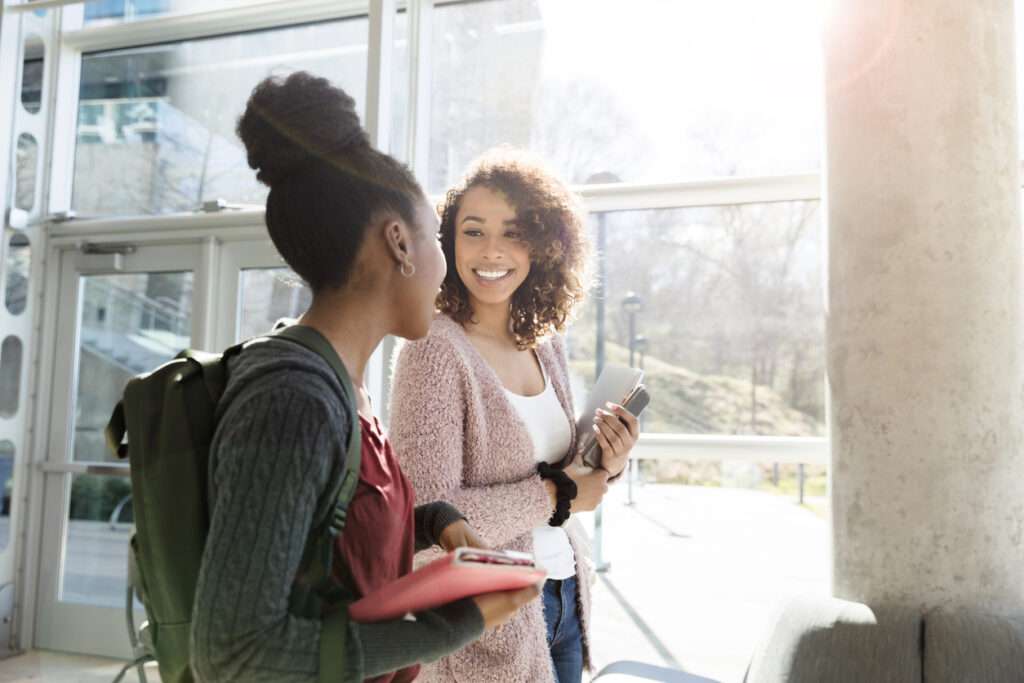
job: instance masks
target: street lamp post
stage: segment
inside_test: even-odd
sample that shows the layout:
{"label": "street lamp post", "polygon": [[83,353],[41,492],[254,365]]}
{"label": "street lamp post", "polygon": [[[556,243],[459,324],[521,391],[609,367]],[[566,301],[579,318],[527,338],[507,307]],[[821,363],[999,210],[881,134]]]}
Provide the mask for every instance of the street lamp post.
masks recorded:
{"label": "street lamp post", "polygon": [[636,337],[636,316],[643,308],[643,300],[634,292],[630,291],[623,300],[622,305],[624,310],[628,316],[628,320],[629,364],[631,368],[635,367]]}
{"label": "street lamp post", "polygon": [[[628,324],[629,364],[631,368],[635,367],[636,354],[639,349],[643,353],[639,346],[646,350],[646,339],[636,336],[636,317],[643,309],[643,300],[635,292],[630,291],[623,300],[622,305],[628,316]],[[634,461],[631,457],[628,462],[626,475],[628,496],[627,505],[634,505],[633,495]]]}
{"label": "street lamp post", "polygon": [[643,334],[635,336],[634,343],[636,351],[639,355],[639,361],[638,366],[640,370],[644,370],[644,364],[645,354],[647,353],[649,341]]}

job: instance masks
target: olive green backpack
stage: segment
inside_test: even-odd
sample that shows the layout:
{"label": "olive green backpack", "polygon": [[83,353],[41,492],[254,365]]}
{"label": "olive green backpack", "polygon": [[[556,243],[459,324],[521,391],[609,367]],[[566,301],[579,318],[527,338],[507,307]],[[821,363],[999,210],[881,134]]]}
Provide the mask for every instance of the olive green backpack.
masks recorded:
{"label": "olive green backpack", "polygon": [[[228,360],[243,351],[248,344],[274,337],[297,343],[320,355],[333,368],[345,392],[350,429],[343,476],[337,484],[336,507],[312,528],[290,598],[290,612],[304,618],[320,618],[326,605],[350,598],[346,590],[331,577],[336,537],[343,532],[349,504],[356,490],[361,456],[355,394],[347,372],[330,343],[313,328],[294,325],[278,329],[266,337],[239,344],[219,354],[188,350],[150,373],[130,379],[105,431],[109,448],[119,457],[130,461],[135,530],[130,549],[130,579],[146,611],[148,625],[142,627],[143,643],[135,649],[138,658],[124,669],[156,659],[163,683],[191,683],[190,634],[194,599],[209,523],[208,474],[211,441],[215,433],[217,408],[228,379]],[[319,680],[336,682],[343,680],[343,642],[336,641],[341,647],[321,648]],[[130,586],[128,614],[133,645],[137,645],[132,626]],[[342,639],[346,629],[336,629]]]}

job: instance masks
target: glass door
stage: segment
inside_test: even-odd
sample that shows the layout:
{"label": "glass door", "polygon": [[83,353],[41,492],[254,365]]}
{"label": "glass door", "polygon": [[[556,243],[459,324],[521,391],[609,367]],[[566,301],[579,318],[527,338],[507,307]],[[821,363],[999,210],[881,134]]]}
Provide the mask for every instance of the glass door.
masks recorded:
{"label": "glass door", "polygon": [[202,253],[198,244],[161,246],[119,245],[61,252],[56,343],[47,453],[44,470],[44,513],[35,645],[42,648],[121,657],[130,657],[126,621],[128,543],[133,529],[132,502],[128,464],[117,460],[106,449],[103,429],[129,377],[152,370],[199,340],[199,315],[193,315],[197,293],[196,270]]}
{"label": "glass door", "polygon": [[[311,294],[307,286],[283,261],[270,241],[262,239],[227,243],[221,248],[219,274],[215,342],[216,348],[224,348],[236,342],[271,330],[275,322],[282,318],[297,318],[307,309],[311,301]],[[378,416],[386,421],[389,381],[387,374],[394,341],[387,337],[371,357],[366,370],[366,384],[374,403],[374,409]]]}
{"label": "glass door", "polygon": [[229,242],[222,247],[220,255],[220,278],[217,289],[219,299],[216,303],[218,312],[215,333],[215,346],[224,348],[239,341],[270,331],[276,321],[282,318],[297,318],[307,309],[311,301],[311,292],[283,261],[271,243],[265,239]]}

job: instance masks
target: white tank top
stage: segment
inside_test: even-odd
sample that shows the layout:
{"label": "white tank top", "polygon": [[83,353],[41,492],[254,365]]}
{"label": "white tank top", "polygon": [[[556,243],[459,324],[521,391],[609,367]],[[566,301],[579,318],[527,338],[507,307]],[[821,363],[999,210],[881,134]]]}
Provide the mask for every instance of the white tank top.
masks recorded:
{"label": "white tank top", "polygon": [[[534,457],[537,462],[557,463],[563,459],[571,445],[573,425],[567,417],[550,381],[545,373],[545,389],[541,394],[528,397],[519,395],[506,390],[506,394],[526,425],[534,446]],[[534,552],[536,561],[547,570],[549,579],[564,580],[575,576],[575,556],[564,528],[546,525],[533,529]]]}

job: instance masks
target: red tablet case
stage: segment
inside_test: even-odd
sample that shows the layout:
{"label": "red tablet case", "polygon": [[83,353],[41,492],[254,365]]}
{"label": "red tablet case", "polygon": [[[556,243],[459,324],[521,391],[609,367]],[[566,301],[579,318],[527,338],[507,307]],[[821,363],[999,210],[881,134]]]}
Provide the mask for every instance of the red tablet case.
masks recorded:
{"label": "red tablet case", "polygon": [[455,560],[464,551],[481,553],[475,549],[461,548],[384,586],[349,605],[349,617],[356,622],[369,623],[400,618],[407,614],[435,608],[463,598],[498,591],[519,589],[544,580],[547,574],[543,568],[532,566],[527,567],[485,563],[469,563]]}

